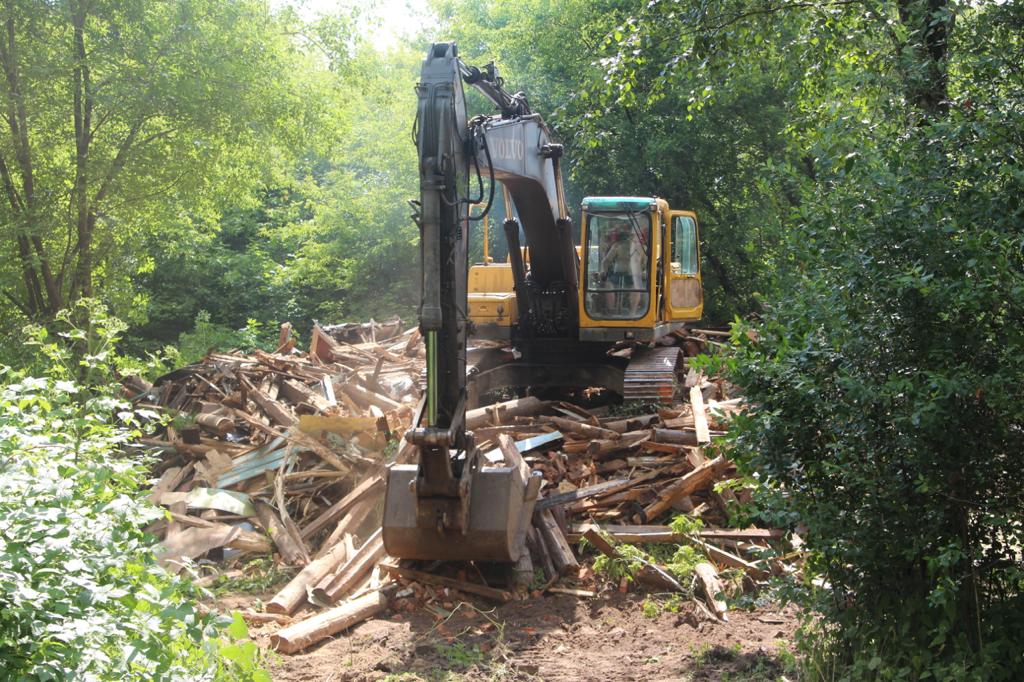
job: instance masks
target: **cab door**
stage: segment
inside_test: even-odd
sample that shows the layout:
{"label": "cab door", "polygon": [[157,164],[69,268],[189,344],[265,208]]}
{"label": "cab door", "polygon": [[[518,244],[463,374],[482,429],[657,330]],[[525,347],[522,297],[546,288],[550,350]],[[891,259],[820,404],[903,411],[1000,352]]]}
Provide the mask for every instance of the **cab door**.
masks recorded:
{"label": "cab door", "polygon": [[695,321],[701,319],[703,308],[703,294],[700,262],[699,229],[696,214],[691,211],[670,211],[666,243],[663,251],[665,260],[663,268],[664,275],[665,311],[667,321]]}

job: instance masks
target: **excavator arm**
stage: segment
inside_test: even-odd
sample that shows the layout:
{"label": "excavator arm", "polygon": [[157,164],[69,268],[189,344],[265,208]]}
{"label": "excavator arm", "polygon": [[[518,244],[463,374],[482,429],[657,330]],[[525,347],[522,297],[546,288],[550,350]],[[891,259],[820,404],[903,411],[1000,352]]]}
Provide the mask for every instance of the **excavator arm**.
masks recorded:
{"label": "excavator arm", "polygon": [[[471,165],[480,179],[486,172],[492,181],[500,180],[508,185],[522,217],[555,226],[564,207],[557,172],[546,172],[534,159],[538,145],[552,147],[540,117],[530,114],[524,96],[506,94],[492,68],[482,72],[460,62],[454,43],[433,44],[422,66],[418,95],[416,138],[419,159],[420,195],[416,219],[421,232],[422,298],[418,315],[427,350],[427,389],[422,421],[406,434],[406,440],[417,448],[417,465],[397,465],[389,469],[383,532],[384,545],[391,556],[416,559],[470,559],[514,561],[522,550],[523,504],[528,486],[519,467],[484,467],[465,423],[466,401],[467,281],[470,204],[483,202],[481,179],[479,197],[470,197]],[[470,81],[501,109],[501,117],[467,120],[462,80]],[[538,212],[526,199],[545,198]],[[555,201],[546,200],[547,193],[555,188]]]}

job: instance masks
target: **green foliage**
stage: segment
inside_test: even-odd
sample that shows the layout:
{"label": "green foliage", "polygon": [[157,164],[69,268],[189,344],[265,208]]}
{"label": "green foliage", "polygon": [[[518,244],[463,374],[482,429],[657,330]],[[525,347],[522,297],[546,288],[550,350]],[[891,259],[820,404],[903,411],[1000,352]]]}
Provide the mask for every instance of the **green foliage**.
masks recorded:
{"label": "green foliage", "polygon": [[248,191],[258,180],[265,159],[300,141],[307,125],[315,125],[316,91],[301,88],[302,62],[289,37],[288,25],[268,13],[265,4],[248,0],[153,3],[144,1],[39,3],[28,0],[5,3],[2,12],[8,43],[0,56],[8,82],[0,97],[11,116],[0,144],[5,188],[0,214],[6,227],[0,239],[7,256],[0,263],[0,282],[8,301],[29,317],[48,319],[69,302],[101,291],[114,308],[137,323],[145,303],[133,280],[152,266],[152,252],[139,247],[199,228],[220,213],[220,204]]}
{"label": "green foliage", "polygon": [[[219,622],[199,614],[192,603],[198,596],[189,583],[171,576],[155,564],[152,541],[140,528],[162,514],[146,502],[138,487],[146,480],[147,463],[131,446],[140,419],[155,416],[135,412],[117,396],[109,368],[117,365],[114,343],[122,326],[94,304],[81,304],[96,317],[72,323],[75,314],[61,316],[73,331],[61,333],[57,341],[39,340],[37,368],[49,365],[39,376],[0,367],[0,623],[0,662],[7,680],[104,679],[116,680],[189,679],[267,680],[252,642],[221,640]],[[233,640],[245,638],[234,627],[226,635]],[[76,381],[81,374],[96,382],[87,386]]]}
{"label": "green foliage", "polygon": [[190,332],[182,332],[178,339],[179,361],[186,364],[197,362],[210,351],[226,351],[234,349],[249,353],[256,349],[273,351],[276,345],[277,335],[264,331],[262,323],[252,318],[248,319],[245,327],[235,330],[211,323],[209,312],[201,311],[196,315],[194,329]]}
{"label": "green foliage", "polygon": [[264,592],[288,579],[293,575],[294,571],[278,565],[269,557],[257,557],[248,562],[239,569],[243,571],[243,576],[237,577],[218,576],[212,586],[212,592],[217,596],[234,593],[241,593],[256,594]]}
{"label": "green foliage", "polygon": [[[593,566],[595,573],[603,574],[614,580],[625,578],[630,582],[634,581],[637,573],[645,566],[650,565],[660,566],[679,579],[685,581],[691,576],[696,565],[706,559],[702,553],[692,546],[686,544],[658,543],[647,543],[639,545],[613,543],[620,557],[612,558],[602,553],[595,560]],[[689,534],[700,527],[700,521],[679,515],[673,522],[674,532]],[[580,541],[584,546],[585,540]]]}
{"label": "green foliage", "polygon": [[449,644],[441,644],[435,645],[436,652],[445,659],[449,666],[459,669],[465,669],[482,663],[487,659],[477,644],[467,645],[459,641],[455,641]]}
{"label": "green foliage", "polygon": [[[811,159],[809,166],[781,165],[765,168],[765,178],[793,194],[776,277],[754,340],[738,325],[733,358],[721,362],[758,410],[739,416],[729,455],[746,474],[761,474],[764,512],[805,523],[811,555],[804,579],[819,578],[826,588],[805,587],[792,594],[824,617],[805,632],[804,651],[816,674],[848,679],[1018,679],[1024,672],[1018,644],[1024,628],[1019,552],[1024,539],[1021,493],[1024,473],[1016,461],[1023,445],[1021,327],[1024,281],[1020,226],[1022,182],[1017,155],[1005,141],[1024,132],[1021,97],[1020,9],[939,3],[958,17],[941,65],[949,82],[937,78],[920,45],[949,14],[920,14],[923,3],[898,16],[891,4],[877,2],[868,13],[799,13],[790,20],[791,40],[806,44],[801,58],[816,60],[793,111],[792,143]],[[741,21],[743,36],[765,35],[764,27]],[[880,57],[892,39],[899,59],[894,63]]]}

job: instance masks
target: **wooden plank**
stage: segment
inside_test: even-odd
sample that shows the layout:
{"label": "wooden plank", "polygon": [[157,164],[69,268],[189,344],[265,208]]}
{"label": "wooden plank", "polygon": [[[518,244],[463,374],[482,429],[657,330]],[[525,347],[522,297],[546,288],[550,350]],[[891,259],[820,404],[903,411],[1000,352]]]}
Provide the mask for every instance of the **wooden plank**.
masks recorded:
{"label": "wooden plank", "polygon": [[281,392],[286,398],[296,404],[303,403],[307,403],[311,405],[321,412],[326,412],[330,410],[331,404],[322,396],[303,383],[292,379],[284,379],[281,383]]}
{"label": "wooden plank", "polygon": [[249,495],[240,492],[208,487],[197,487],[188,492],[164,492],[156,503],[169,506],[177,502],[185,501],[190,508],[213,509],[243,516],[252,516],[256,514]]}
{"label": "wooden plank", "polygon": [[462,592],[480,596],[503,603],[513,600],[513,596],[510,592],[483,585],[453,579],[413,569],[386,564],[382,564],[381,568],[386,572],[392,575],[406,578],[420,583],[431,584],[457,590]]}
{"label": "wooden plank", "polygon": [[668,486],[660,493],[658,498],[644,509],[644,515],[647,520],[653,520],[669,508],[674,500],[683,496],[688,495],[709,485],[720,477],[730,466],[729,462],[723,457],[719,456],[680,478],[676,483]]}
{"label": "wooden plank", "polygon": [[499,449],[502,454],[506,464],[510,467],[519,471],[521,480],[525,483],[529,480],[530,474],[530,468],[524,460],[516,444],[510,436],[504,434],[498,437],[498,441]]}
{"label": "wooden plank", "polygon": [[[599,525],[591,523],[572,524],[567,540],[571,543],[575,543],[589,530],[597,530],[619,542],[631,544],[665,542],[682,542],[687,536],[673,532],[669,526],[659,525]],[[706,539],[766,540],[771,539],[782,539],[786,532],[778,529],[755,529],[703,529],[697,532],[697,536]]]}
{"label": "wooden plank", "polygon": [[688,539],[687,541],[698,546],[705,551],[709,558],[718,563],[729,567],[742,569],[754,578],[760,580],[767,580],[770,576],[769,572],[731,553],[707,543],[699,540]]}
{"label": "wooden plank", "polygon": [[304,548],[300,547],[290,535],[274,509],[267,503],[260,501],[255,501],[255,507],[260,523],[269,535],[286,563],[295,565],[303,562]]}
{"label": "wooden plank", "polygon": [[[236,527],[240,532],[224,546],[248,553],[266,554],[272,552],[272,545],[269,539],[260,533],[246,530]],[[194,516],[179,513],[172,510],[169,513],[174,522],[182,526],[212,529],[228,525]]]}
{"label": "wooden plank", "polygon": [[690,389],[690,400],[693,411],[695,423],[695,429],[698,443],[703,444],[710,443],[711,439],[709,429],[703,396],[699,387],[695,386]]}
{"label": "wooden plank", "polygon": [[249,396],[277,426],[290,427],[296,424],[298,420],[285,406],[273,399],[267,393],[250,385],[248,389]]}
{"label": "wooden plank", "polygon": [[164,550],[157,556],[157,562],[172,572],[176,573],[184,567],[183,558],[195,559],[213,549],[225,546],[241,532],[239,528],[218,523],[215,528],[188,528],[170,537],[163,542]]}

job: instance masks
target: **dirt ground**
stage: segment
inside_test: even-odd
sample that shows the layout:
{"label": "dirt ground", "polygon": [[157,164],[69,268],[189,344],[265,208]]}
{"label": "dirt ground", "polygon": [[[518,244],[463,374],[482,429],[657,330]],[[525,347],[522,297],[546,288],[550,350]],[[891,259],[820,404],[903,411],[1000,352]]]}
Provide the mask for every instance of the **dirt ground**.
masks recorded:
{"label": "dirt ground", "polygon": [[[552,681],[657,680],[703,681],[720,680],[794,680],[793,659],[788,643],[797,625],[796,611],[761,607],[753,611],[731,610],[728,623],[713,622],[687,603],[678,612],[652,608],[658,597],[611,592],[588,598],[550,594],[496,607],[482,602],[447,603],[448,619],[420,607],[408,612],[390,611],[301,654],[289,656],[272,655],[269,666],[274,680],[281,682],[369,680],[451,682],[466,680],[548,680]],[[251,629],[260,644],[267,647],[274,625]]]}

